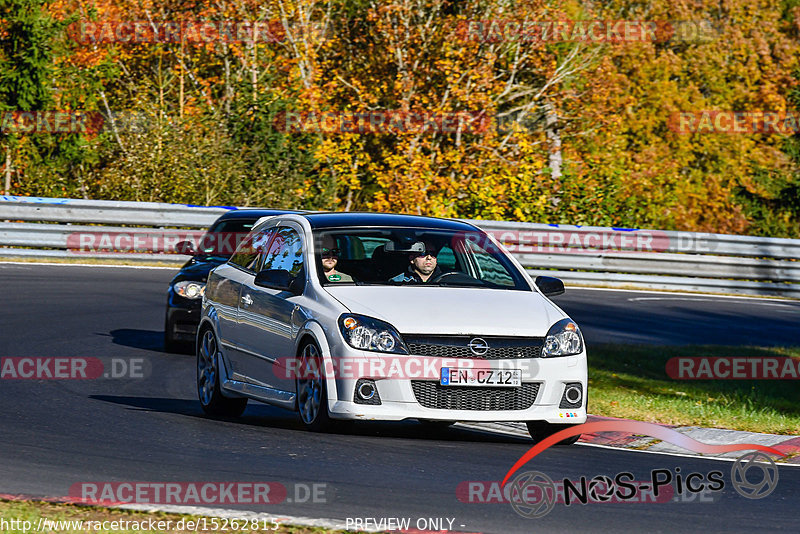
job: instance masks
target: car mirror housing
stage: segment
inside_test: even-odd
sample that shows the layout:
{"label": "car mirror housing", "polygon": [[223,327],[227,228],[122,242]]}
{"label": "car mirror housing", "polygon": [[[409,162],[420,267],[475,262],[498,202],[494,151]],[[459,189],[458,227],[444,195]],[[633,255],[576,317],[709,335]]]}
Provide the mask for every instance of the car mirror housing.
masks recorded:
{"label": "car mirror housing", "polygon": [[282,291],[289,291],[296,294],[302,293],[303,285],[296,277],[292,277],[288,270],[282,269],[269,269],[261,271],[257,274],[254,281],[255,285],[271,289]]}
{"label": "car mirror housing", "polygon": [[544,295],[549,297],[562,294],[566,291],[563,282],[558,278],[546,276],[537,276],[535,280],[535,284]]}

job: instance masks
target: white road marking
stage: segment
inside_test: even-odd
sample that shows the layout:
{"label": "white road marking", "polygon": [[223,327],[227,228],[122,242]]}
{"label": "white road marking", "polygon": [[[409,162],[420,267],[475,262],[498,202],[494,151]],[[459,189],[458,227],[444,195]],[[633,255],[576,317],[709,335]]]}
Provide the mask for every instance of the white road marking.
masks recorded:
{"label": "white road marking", "polygon": [[743,295],[724,295],[708,294],[696,292],[664,291],[648,290],[623,289],[615,288],[579,286],[571,286],[567,285],[567,290],[611,291],[615,292],[636,293],[662,295],[692,296],[696,297],[701,296],[706,298],[719,299],[745,299],[753,301],[756,300],[763,300],[775,302],[785,301],[794,302],[800,302],[800,300],[781,297],[779,298],[770,298],[757,296]]}
{"label": "white road marking", "polygon": [[0,261],[0,268],[7,266],[25,266],[30,267],[43,265],[54,266],[68,266],[91,267],[114,268],[125,268],[148,269],[168,269],[177,271],[181,268],[182,264],[177,264],[174,266],[151,266],[100,264],[63,263],[45,262],[24,262]]}
{"label": "white road marking", "polygon": [[[713,302],[716,301],[712,298],[705,297],[701,298],[683,297],[632,297],[625,299],[630,302],[639,301],[683,301],[706,302]],[[797,305],[777,302],[766,302],[759,300],[753,299],[752,304],[787,308],[799,310],[800,309]]]}

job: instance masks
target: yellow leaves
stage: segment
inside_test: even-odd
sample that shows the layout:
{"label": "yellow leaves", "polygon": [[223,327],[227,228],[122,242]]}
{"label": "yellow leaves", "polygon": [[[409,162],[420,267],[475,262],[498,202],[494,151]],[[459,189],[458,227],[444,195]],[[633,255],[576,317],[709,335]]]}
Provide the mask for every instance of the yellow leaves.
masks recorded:
{"label": "yellow leaves", "polygon": [[[344,3],[329,3],[312,0],[221,3],[200,0],[178,13],[157,1],[128,2],[96,1],[100,20],[193,19],[201,20],[284,19],[297,39],[278,43],[259,43],[254,49],[246,43],[204,43],[76,47],[63,66],[92,67],[114,61],[124,73],[106,87],[111,104],[139,109],[158,101],[156,113],[169,116],[178,109],[178,80],[183,78],[181,107],[183,117],[224,116],[230,102],[250,98],[250,89],[272,101],[282,100],[298,110],[357,112],[365,110],[401,110],[430,113],[476,112],[488,117],[529,109],[529,120],[507,127],[494,122],[489,130],[472,134],[322,134],[308,142],[320,182],[336,184],[325,204],[362,208],[454,216],[599,223],[688,229],[741,230],[747,222],[733,199],[737,187],[756,195],[770,194],[755,168],[790,176],[795,167],[780,151],[780,136],[685,135],[665,127],[671,113],[709,109],[781,111],[791,107],[786,96],[798,83],[792,73],[800,64],[800,45],[791,33],[793,24],[800,28],[800,7],[784,18],[779,3],[762,0],[729,0],[720,19],[718,1],[654,2],[645,8],[629,0],[587,4],[578,0],[556,3],[533,0],[515,2],[511,8],[492,1],[467,5],[431,0]],[[622,12],[628,19],[687,20],[712,18],[721,25],[718,39],[702,43],[624,43],[578,50],[573,63],[563,63],[575,49],[568,43],[544,46],[537,43],[469,40],[457,30],[471,20],[513,20],[619,19]],[[541,111],[546,104],[555,109],[560,148],[545,134]],[[256,127],[264,107],[242,106],[230,121]],[[285,191],[310,200],[321,186],[312,182]],[[550,157],[561,150],[563,180],[551,180]],[[50,8],[63,15],[76,4],[70,0],[56,0]],[[326,34],[313,24],[331,22]],[[554,81],[556,72],[570,73]]]}

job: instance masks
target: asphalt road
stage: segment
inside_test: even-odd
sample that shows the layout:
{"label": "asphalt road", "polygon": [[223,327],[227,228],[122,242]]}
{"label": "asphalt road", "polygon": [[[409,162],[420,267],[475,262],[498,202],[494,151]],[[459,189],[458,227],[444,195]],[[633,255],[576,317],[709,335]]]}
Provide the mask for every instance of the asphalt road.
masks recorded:
{"label": "asphalt road", "polygon": [[[141,359],[146,377],[135,379],[66,380],[0,380],[0,493],[67,496],[72,485],[83,482],[268,481],[282,483],[292,493],[297,484],[325,484],[325,502],[246,506],[271,513],[323,518],[408,517],[414,524],[418,518],[454,518],[453,530],[471,532],[592,532],[601,531],[696,532],[797,531],[796,509],[800,494],[800,469],[780,466],[780,481],[774,492],[762,500],[746,500],[730,488],[730,462],[574,446],[549,449],[524,468],[540,471],[557,480],[632,472],[637,480],[649,480],[651,470],[680,468],[681,473],[723,471],[726,488],[714,495],[714,502],[685,502],[569,505],[559,504],[541,519],[523,519],[506,503],[460,503],[456,490],[463,481],[498,481],[531,444],[527,440],[461,428],[432,432],[413,422],[353,425],[338,434],[319,435],[304,431],[293,414],[252,402],[240,420],[214,420],[203,416],[194,392],[194,360],[191,356],[164,353],[161,347],[165,286],[173,274],[170,270],[0,264],[0,353],[1,357],[90,356],[109,364],[111,359]],[[797,344],[800,303],[569,289],[557,302],[582,325],[588,343],[605,341],[661,343]]]}
{"label": "asphalt road", "polygon": [[552,299],[580,325],[590,349],[592,343],[658,344],[665,345],[710,344],[723,345],[800,346],[800,301],[757,298],[729,297],[656,292],[615,291],[600,289],[567,288],[567,292]]}

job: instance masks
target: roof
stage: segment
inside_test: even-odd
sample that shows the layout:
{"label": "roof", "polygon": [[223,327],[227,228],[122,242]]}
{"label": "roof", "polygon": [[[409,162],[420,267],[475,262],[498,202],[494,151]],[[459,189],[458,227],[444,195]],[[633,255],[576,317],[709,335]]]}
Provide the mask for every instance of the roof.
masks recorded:
{"label": "roof", "polygon": [[354,212],[341,212],[339,213],[310,213],[302,214],[309,222],[313,229],[345,227],[416,227],[445,230],[460,231],[475,231],[475,227],[468,223],[454,220],[412,215]]}
{"label": "roof", "polygon": [[294,210],[268,209],[236,209],[226,212],[216,220],[243,219],[253,219],[254,221],[262,217],[285,214],[302,213]]}

